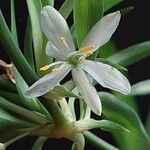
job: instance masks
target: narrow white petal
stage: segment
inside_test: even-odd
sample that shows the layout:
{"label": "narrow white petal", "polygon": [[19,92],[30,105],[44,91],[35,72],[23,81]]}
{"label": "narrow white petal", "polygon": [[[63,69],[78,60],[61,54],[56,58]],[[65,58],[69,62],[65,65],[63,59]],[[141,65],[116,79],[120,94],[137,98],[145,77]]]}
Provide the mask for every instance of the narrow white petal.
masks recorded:
{"label": "narrow white petal", "polygon": [[[61,51],[66,51],[66,53],[69,53],[70,51],[74,51],[75,49],[74,45],[69,28],[65,20],[57,10],[50,6],[47,6],[43,8],[41,12],[41,23],[42,29],[45,34],[50,41]],[[64,37],[68,46],[66,46],[66,44],[59,39],[62,37]]]}
{"label": "narrow white petal", "polygon": [[48,42],[46,46],[46,53],[47,55],[57,59],[60,60],[65,60],[67,55],[66,51],[61,51],[53,44],[49,41]]}
{"label": "narrow white petal", "polygon": [[64,77],[68,74],[72,67],[69,64],[65,63],[63,64],[62,64],[59,71],[53,72],[50,73],[46,75],[33,84],[32,86],[28,88],[25,94],[25,96],[30,97],[38,97],[45,94],[46,93],[54,89]]}
{"label": "narrow white petal", "polygon": [[88,80],[84,72],[81,68],[76,68],[72,70],[72,75],[73,79],[76,84],[77,88],[78,88],[80,93],[84,98],[84,99],[93,112],[98,115],[101,115],[102,109],[101,102],[99,97],[97,93],[95,88],[93,86]]}
{"label": "narrow white petal", "polygon": [[101,63],[101,62],[92,61],[88,60],[86,60],[79,66],[87,72],[100,84],[104,87],[120,92],[126,95],[130,93],[131,91],[131,87],[129,82],[127,78],[120,72],[115,68],[109,65]]}
{"label": "narrow white petal", "polygon": [[84,40],[82,44],[82,47],[84,47],[88,45],[94,45],[93,51],[96,51],[99,47],[103,45],[109,41],[112,35],[115,31],[120,21],[120,19],[121,15],[119,11],[113,13],[111,13],[105,16],[99,21],[98,21],[95,25],[87,35]]}

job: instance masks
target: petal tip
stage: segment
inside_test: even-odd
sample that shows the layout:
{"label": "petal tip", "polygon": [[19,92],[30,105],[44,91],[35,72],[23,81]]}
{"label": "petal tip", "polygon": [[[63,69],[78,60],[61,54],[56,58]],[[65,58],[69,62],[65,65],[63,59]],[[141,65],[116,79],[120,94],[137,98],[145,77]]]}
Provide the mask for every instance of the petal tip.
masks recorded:
{"label": "petal tip", "polygon": [[129,95],[131,92],[131,87],[130,83],[128,83],[128,87],[126,88],[126,92],[125,90],[123,94],[125,95]]}
{"label": "petal tip", "polygon": [[34,98],[31,93],[29,89],[28,88],[24,94],[25,97],[30,98]]}
{"label": "petal tip", "polygon": [[92,111],[96,114],[96,115],[101,116],[102,112],[102,109],[100,108]]}
{"label": "petal tip", "polygon": [[99,104],[96,105],[94,109],[95,110],[92,110],[96,115],[101,116],[102,112],[102,105],[100,99],[99,100]]}

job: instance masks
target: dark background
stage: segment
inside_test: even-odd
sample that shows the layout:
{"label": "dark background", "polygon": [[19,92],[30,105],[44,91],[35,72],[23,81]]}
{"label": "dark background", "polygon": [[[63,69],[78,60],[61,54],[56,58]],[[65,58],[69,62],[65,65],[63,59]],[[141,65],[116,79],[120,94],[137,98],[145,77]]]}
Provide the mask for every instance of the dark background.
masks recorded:
{"label": "dark background", "polygon": [[[126,0],[120,4],[116,6],[111,10],[117,10],[117,8],[123,8],[129,6],[134,6],[134,10],[124,16],[121,20],[120,26],[118,28],[113,37],[119,48],[120,49],[122,49],[135,44],[143,41],[150,40],[150,0]],[[146,79],[150,78],[150,58],[147,58],[142,60],[135,64],[131,65],[128,69],[131,84],[133,84]],[[17,25],[18,32],[20,44],[20,48],[23,48],[24,34],[26,24],[27,16],[27,9],[26,5],[25,0],[15,0],[16,7]],[[141,97],[136,97],[137,102],[140,109],[140,116],[143,122],[144,123],[145,123],[146,117],[147,112],[150,107],[150,96],[139,96]],[[14,144],[7,149],[10,150],[27,150],[31,149],[31,147],[33,143],[36,138],[35,137],[31,137],[29,138],[25,138]],[[44,146],[44,150],[46,150],[53,147],[54,145],[55,149],[57,149],[61,148],[62,149],[67,149],[71,146],[71,142],[70,142],[66,140],[60,140],[50,139],[52,140],[46,142]],[[1,8],[7,22],[9,26],[10,24],[10,13],[9,0],[0,0],[0,8]],[[114,143],[111,136],[107,133],[103,132],[99,130],[93,130],[97,135],[106,140],[110,142]],[[6,60],[8,62],[10,61],[6,54],[4,49],[2,45],[0,45],[0,59]],[[58,9],[61,5],[63,1],[64,0],[55,0],[55,7]],[[85,149],[94,149],[91,145],[87,144],[86,145]],[[68,23],[71,23],[71,19],[70,22]]]}

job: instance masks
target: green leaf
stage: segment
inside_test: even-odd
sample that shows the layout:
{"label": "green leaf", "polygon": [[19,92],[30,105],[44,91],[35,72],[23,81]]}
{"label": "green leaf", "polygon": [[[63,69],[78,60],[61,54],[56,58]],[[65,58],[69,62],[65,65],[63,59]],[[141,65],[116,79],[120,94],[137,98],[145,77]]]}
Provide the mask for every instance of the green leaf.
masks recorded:
{"label": "green leaf", "polygon": [[103,113],[107,118],[108,119],[128,129],[133,133],[138,135],[145,140],[150,144],[150,140],[149,137],[146,132],[143,125],[140,120],[138,116],[134,110],[126,104],[120,100],[116,99],[118,98],[116,97],[111,94],[104,92],[100,92],[99,95],[101,99],[103,108]]}
{"label": "green leaf", "polygon": [[114,63],[119,64],[125,66],[127,66],[137,62],[138,61],[146,57],[150,56],[150,41],[145,41],[147,42],[144,42],[137,44],[133,46],[131,46],[118,52],[113,55],[109,57],[108,56],[108,60]]}
{"label": "green leaf", "polygon": [[[34,0],[26,0],[30,16],[31,20],[32,30],[33,43],[34,47],[35,60],[36,64],[36,68],[37,72],[39,67],[40,68],[42,65],[41,61],[44,61],[41,58],[42,54],[43,56],[42,52],[43,48],[42,50],[43,43],[42,36],[42,32],[40,27],[39,16],[39,12],[37,11],[39,8],[36,4],[35,6]],[[38,8],[35,7],[37,6]]]}
{"label": "green leaf", "polygon": [[42,149],[44,142],[49,138],[45,137],[39,137],[34,143],[32,149],[33,150],[42,150]]}
{"label": "green leaf", "polygon": [[100,52],[99,50],[98,57],[101,58],[101,57],[104,58],[108,58],[106,57],[110,56],[116,52],[117,48],[117,47],[113,41],[114,40],[111,40],[109,41],[104,45],[101,47],[100,48]]}
{"label": "green leaf", "polygon": [[28,18],[26,28],[25,36],[24,45],[24,55],[26,59],[29,63],[33,70],[35,70],[35,64],[34,55],[32,43],[32,36],[31,32],[32,34],[31,20],[29,16]]}
{"label": "green leaf", "polygon": [[137,83],[133,85],[132,86],[131,96],[132,95],[145,95],[150,94],[150,79],[143,81]]}
{"label": "green leaf", "polygon": [[74,0],[65,0],[60,9],[59,10],[59,11],[64,18],[66,20],[72,11],[73,9]]}
{"label": "green leaf", "polygon": [[4,75],[0,75],[0,87],[3,91],[4,90],[11,92],[17,93],[17,90],[14,84],[9,80],[5,79]]}
{"label": "green leaf", "polygon": [[146,121],[146,128],[149,135],[150,137],[150,110],[149,110]]}
{"label": "green leaf", "polygon": [[42,4],[43,7],[47,5],[55,6],[54,5],[54,0],[41,0]]}
{"label": "green leaf", "polygon": [[82,4],[80,0],[74,0],[74,21],[76,37],[78,45],[79,48],[81,44],[81,43],[87,34],[90,30],[95,24],[103,15],[103,1],[101,0],[82,0]]}
{"label": "green leaf", "polygon": [[18,116],[22,116],[21,117],[28,120],[33,123],[37,125],[42,125],[48,122],[48,120],[43,116],[39,114],[32,111],[26,109],[10,102],[5,99],[2,97],[0,97],[0,106],[6,110],[10,111],[18,115]]}
{"label": "green leaf", "polygon": [[0,96],[5,98],[9,101],[18,105],[22,106],[21,100],[18,94],[6,91],[2,90],[0,90]]}
{"label": "green leaf", "polygon": [[7,130],[10,129],[24,128],[27,127],[33,127],[33,124],[23,120],[19,118],[15,117],[15,115],[11,115],[11,114],[0,107],[0,123],[1,121],[0,126],[0,133],[2,133],[2,132]]}
{"label": "green leaf", "polygon": [[32,130],[34,128],[18,128],[20,129],[16,128],[18,129],[13,129],[3,130],[0,135],[0,141],[4,143],[7,143],[8,141],[13,139],[20,135],[21,135]]}
{"label": "green leaf", "polygon": [[124,8],[120,10],[121,14],[122,15],[126,15],[127,14],[135,8],[133,6],[129,6],[129,7]]}
{"label": "green leaf", "polygon": [[31,85],[32,83],[38,79],[36,75],[33,71],[28,63],[24,57],[21,51],[17,45],[12,37],[12,36],[6,24],[1,11],[0,12],[0,40],[1,42],[4,46],[7,53],[13,62],[15,66],[16,66],[18,70],[27,82],[27,83]]}
{"label": "green leaf", "polygon": [[84,131],[84,135],[87,141],[88,142],[92,145],[97,149],[101,149],[101,148],[105,150],[119,150],[119,149],[108,143],[102,139],[101,139],[95,135],[88,131],[86,131],[85,133]]}
{"label": "green leaf", "polygon": [[41,73],[39,69],[40,68],[46,64],[49,64],[51,60],[50,57],[48,57],[45,53],[45,43],[43,34],[41,30],[40,23],[40,14],[42,6],[41,7],[41,2],[38,0],[37,1],[31,0],[26,0],[27,2],[29,12],[31,20],[32,30],[32,34],[34,50],[35,61],[36,67],[36,73],[37,71],[38,75],[41,75],[42,71]]}
{"label": "green leaf", "polygon": [[15,9],[14,0],[9,1],[11,2],[11,32],[14,39],[17,45],[18,45],[18,39],[16,25],[16,20]]}
{"label": "green leaf", "polygon": [[107,11],[108,10],[119,3],[125,0],[104,0],[104,11]]}

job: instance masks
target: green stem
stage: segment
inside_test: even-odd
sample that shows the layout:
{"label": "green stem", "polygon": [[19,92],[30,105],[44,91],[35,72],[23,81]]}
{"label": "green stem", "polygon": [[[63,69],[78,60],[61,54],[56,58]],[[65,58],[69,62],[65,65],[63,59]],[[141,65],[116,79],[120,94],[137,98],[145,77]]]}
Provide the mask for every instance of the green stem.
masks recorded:
{"label": "green stem", "polygon": [[95,135],[88,131],[87,131],[83,133],[85,134],[84,135],[87,141],[92,144],[95,148],[100,149],[102,148],[106,150],[119,150],[119,149],[108,143],[101,139]]}
{"label": "green stem", "polygon": [[4,142],[5,147],[7,147],[11,144],[19,140],[20,139],[21,139],[29,135],[29,132],[27,132],[25,133],[20,135],[12,139],[5,143]]}
{"label": "green stem", "polygon": [[63,112],[63,114],[69,119],[67,120],[73,121],[73,119],[71,111],[69,108],[68,104],[65,98],[61,99],[63,100],[59,100],[59,103]]}
{"label": "green stem", "polygon": [[84,150],[85,142],[85,140],[83,134],[79,133],[77,134],[76,134],[69,140],[72,140],[74,143],[72,147],[72,150]]}
{"label": "green stem", "polygon": [[45,101],[47,104],[48,102],[48,107],[47,108],[51,115],[54,120],[54,121],[56,124],[62,126],[60,125],[64,124],[68,123],[69,120],[68,119],[63,113],[62,111],[55,101],[50,99],[44,98],[42,98],[44,102]]}

